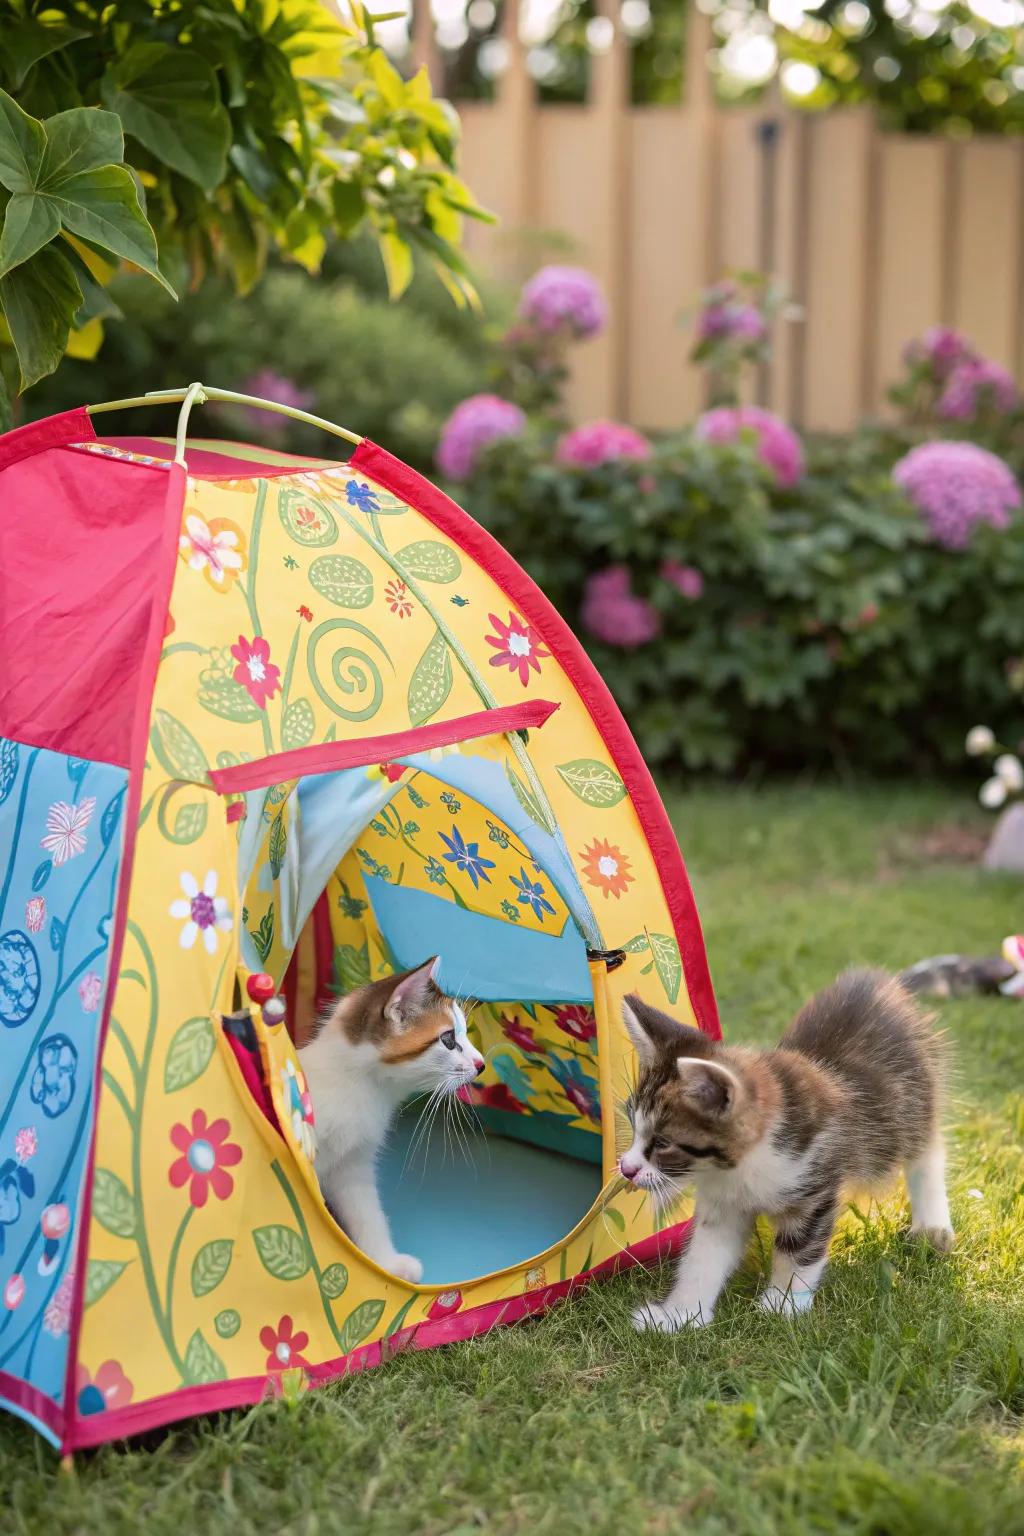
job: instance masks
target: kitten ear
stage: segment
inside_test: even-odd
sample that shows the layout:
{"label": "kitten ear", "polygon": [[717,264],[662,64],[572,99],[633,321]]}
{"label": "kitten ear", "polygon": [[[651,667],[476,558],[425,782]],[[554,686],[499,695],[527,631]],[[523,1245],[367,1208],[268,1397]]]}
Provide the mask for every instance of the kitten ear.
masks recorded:
{"label": "kitten ear", "polygon": [[680,1023],[646,1003],[636,994],[630,994],[623,1000],[622,1009],[623,1024],[643,1067],[649,1067],[667,1050],[675,1054],[681,1051],[698,1051],[704,1038],[700,1032]]}
{"label": "kitten ear", "polygon": [[395,978],[396,983],[383,1010],[384,1018],[396,1028],[401,1028],[427,1009],[437,991],[435,978],[440,966],[440,957],[435,956],[419,967]]}
{"label": "kitten ear", "polygon": [[681,1056],[677,1059],[676,1066],[686,1099],[703,1114],[724,1115],[733,1108],[742,1090],[739,1079],[729,1068],[718,1062],[706,1059]]}

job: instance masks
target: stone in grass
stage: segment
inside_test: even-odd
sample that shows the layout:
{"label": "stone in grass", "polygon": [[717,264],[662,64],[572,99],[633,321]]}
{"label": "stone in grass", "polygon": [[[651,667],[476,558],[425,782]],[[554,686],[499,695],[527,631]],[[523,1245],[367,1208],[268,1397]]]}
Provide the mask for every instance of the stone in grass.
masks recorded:
{"label": "stone in grass", "polygon": [[983,859],[984,866],[989,869],[1020,873],[1024,873],[1024,803],[1018,802],[1008,807],[1000,816],[995,826]]}

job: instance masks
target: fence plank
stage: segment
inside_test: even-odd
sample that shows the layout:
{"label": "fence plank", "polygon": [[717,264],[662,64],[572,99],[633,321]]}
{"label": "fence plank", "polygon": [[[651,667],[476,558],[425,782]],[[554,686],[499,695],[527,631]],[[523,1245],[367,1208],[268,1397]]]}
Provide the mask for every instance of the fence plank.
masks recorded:
{"label": "fence plank", "polygon": [[1022,258],[1022,227],[1024,220],[1022,173],[1024,161],[1020,145],[1009,141],[981,140],[958,146],[955,153],[954,204],[949,223],[952,235],[951,322],[970,337],[984,354],[1012,370],[1017,366],[1020,302],[1018,275]]}
{"label": "fence plank", "polygon": [[876,155],[879,229],[876,278],[877,292],[873,316],[875,328],[873,374],[871,392],[873,407],[883,408],[885,389],[900,375],[902,351],[907,339],[944,318],[948,261],[947,216],[948,146],[940,141],[878,135]]}

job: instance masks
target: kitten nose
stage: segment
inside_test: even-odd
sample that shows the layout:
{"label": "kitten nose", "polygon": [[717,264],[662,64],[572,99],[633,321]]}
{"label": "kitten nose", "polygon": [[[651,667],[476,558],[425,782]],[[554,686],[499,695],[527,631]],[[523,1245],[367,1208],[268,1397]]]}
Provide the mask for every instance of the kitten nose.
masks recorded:
{"label": "kitten nose", "polygon": [[475,1072],[477,1076],[483,1073],[487,1064],[484,1059],[480,1058],[475,1066]]}
{"label": "kitten nose", "polygon": [[620,1160],[619,1165],[620,1173],[630,1181],[634,1180],[640,1171],[640,1164],[636,1163],[630,1162],[627,1156],[623,1156]]}

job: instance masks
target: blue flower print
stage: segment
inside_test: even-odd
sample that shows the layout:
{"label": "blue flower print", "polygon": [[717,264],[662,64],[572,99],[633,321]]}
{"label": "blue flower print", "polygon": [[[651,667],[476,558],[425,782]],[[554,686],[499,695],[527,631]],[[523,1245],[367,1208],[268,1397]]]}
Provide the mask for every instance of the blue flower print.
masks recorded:
{"label": "blue flower print", "polygon": [[425,871],[431,883],[442,885],[446,883],[447,877],[442,864],[435,857],[429,857],[425,866]]}
{"label": "blue flower print", "polygon": [[19,930],[13,929],[0,936],[0,1023],[9,1028],[17,1028],[30,1017],[38,1001],[40,989],[40,974],[37,954],[27,935]]}
{"label": "blue flower print", "polygon": [[539,882],[532,882],[523,866],[521,869],[521,878],[509,877],[518,894],[517,901],[521,904],[529,905],[538,919],[543,923],[545,912],[553,916],[555,909],[545,897],[545,887]]}
{"label": "blue flower print", "polygon": [[350,480],[346,485],[346,497],[349,504],[362,512],[369,514],[379,510],[379,505],[376,494],[368,484]]}
{"label": "blue flower print", "polygon": [[566,1097],[580,1116],[600,1124],[600,1102],[598,1086],[595,1080],[586,1075],[575,1057],[567,1059],[552,1056],[548,1062],[549,1070],[556,1079]]}
{"label": "blue flower print", "polygon": [[5,1237],[4,1228],[13,1225],[21,1217],[21,1196],[30,1199],[35,1191],[35,1181],[30,1172],[21,1166],[13,1159],[8,1158],[0,1166],[0,1255],[5,1251]]}
{"label": "blue flower print", "polygon": [[467,844],[454,823],[451,838],[443,833],[439,834],[449,851],[442,856],[446,862],[454,862],[458,870],[468,873],[475,889],[478,888],[480,878],[490,884],[490,878],[485,871],[496,866],[494,861],[483,858],[479,851],[479,844],[475,842]]}
{"label": "blue flower print", "polygon": [[32,1101],[41,1107],[48,1118],[57,1118],[68,1108],[74,1096],[78,1054],[76,1048],[64,1034],[55,1034],[44,1040],[38,1049],[38,1062],[31,1081],[30,1094]]}

